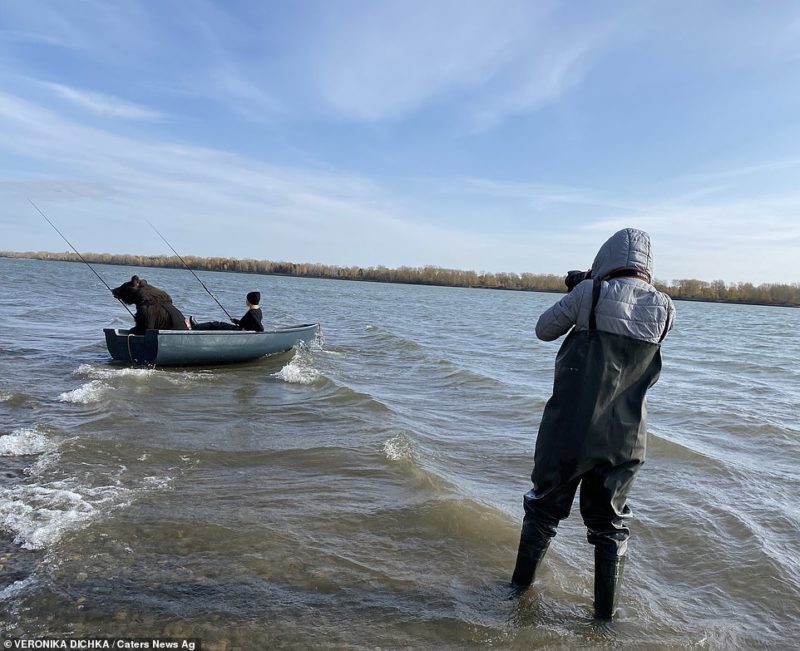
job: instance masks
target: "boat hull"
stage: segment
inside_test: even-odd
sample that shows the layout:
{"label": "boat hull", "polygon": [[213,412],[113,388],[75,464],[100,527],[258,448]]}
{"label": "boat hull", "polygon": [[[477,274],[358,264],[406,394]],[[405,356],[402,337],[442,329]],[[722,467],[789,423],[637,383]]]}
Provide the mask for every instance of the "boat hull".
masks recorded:
{"label": "boat hull", "polygon": [[167,366],[174,366],[233,363],[253,360],[267,355],[285,352],[301,343],[308,344],[314,341],[319,331],[319,324],[303,324],[294,326],[259,332],[219,330],[178,331],[166,330],[147,330],[144,335],[132,335],[126,330],[108,328],[104,330],[108,351],[114,360],[136,364]]}

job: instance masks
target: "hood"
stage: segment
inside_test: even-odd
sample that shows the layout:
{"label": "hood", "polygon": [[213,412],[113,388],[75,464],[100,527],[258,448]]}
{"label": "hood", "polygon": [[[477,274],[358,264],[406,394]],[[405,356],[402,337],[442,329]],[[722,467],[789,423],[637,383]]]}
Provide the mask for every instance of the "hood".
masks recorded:
{"label": "hood", "polygon": [[650,238],[646,232],[632,228],[626,228],[612,235],[599,249],[592,266],[592,277],[602,279],[614,272],[625,269],[631,269],[646,273],[652,278],[653,268]]}

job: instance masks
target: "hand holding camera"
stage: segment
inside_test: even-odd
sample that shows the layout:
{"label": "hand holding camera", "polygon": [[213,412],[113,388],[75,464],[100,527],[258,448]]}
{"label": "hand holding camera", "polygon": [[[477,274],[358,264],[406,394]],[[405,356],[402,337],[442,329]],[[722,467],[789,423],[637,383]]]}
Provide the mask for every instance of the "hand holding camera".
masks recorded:
{"label": "hand holding camera", "polygon": [[584,280],[591,278],[591,269],[587,270],[588,271],[574,270],[568,271],[564,281],[568,292],[571,292],[578,284]]}

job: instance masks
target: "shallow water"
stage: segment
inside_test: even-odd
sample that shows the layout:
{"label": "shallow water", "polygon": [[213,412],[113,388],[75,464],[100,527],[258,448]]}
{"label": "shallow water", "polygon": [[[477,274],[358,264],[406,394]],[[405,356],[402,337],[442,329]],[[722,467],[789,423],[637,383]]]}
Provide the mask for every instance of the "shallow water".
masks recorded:
{"label": "shallow water", "polygon": [[[83,264],[0,259],[0,598],[0,636],[99,635],[200,637],[214,648],[563,648],[617,646],[648,648],[795,648],[800,609],[800,431],[796,420],[800,401],[800,309],[679,303],[677,326],[664,345],[664,372],[650,395],[648,459],[630,498],[636,518],[618,618],[611,624],[594,623],[591,614],[592,553],[577,512],[563,523],[533,590],[516,602],[507,598],[538,421],[549,393],[557,344],[536,341],[531,332],[536,318],[558,295],[209,273],[200,275],[230,312],[244,311],[243,294],[260,289],[269,324],[321,321],[326,344],[238,366],[182,369],[135,369],[109,363],[101,328],[127,325],[131,319]],[[169,292],[186,314],[217,319],[222,314],[188,271],[96,266],[113,287],[136,272]]]}

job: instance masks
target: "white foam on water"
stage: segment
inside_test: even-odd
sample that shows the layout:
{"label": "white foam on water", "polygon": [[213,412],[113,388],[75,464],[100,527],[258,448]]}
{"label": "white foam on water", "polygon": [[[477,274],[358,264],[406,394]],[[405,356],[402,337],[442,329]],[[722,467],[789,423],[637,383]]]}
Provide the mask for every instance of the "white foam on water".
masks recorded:
{"label": "white foam on water", "polygon": [[321,373],[316,369],[312,365],[313,360],[310,354],[303,350],[298,350],[292,360],[279,371],[273,374],[273,376],[287,383],[308,385],[311,384],[320,377]]}
{"label": "white foam on water", "polygon": [[35,427],[33,428],[22,428],[14,430],[11,434],[0,436],[0,456],[23,456],[40,454],[54,449],[59,445]]}
{"label": "white foam on water", "polygon": [[139,379],[147,379],[157,372],[154,368],[138,368],[134,367],[116,368],[105,366],[98,366],[90,364],[81,364],[73,373],[73,375],[89,379],[100,380],[106,380],[119,377],[129,377]]}
{"label": "white foam on water", "polygon": [[345,352],[331,350],[329,349],[320,349],[320,352],[326,355],[333,356],[346,356]]}
{"label": "white foam on water", "polygon": [[52,450],[47,450],[41,454],[33,465],[25,469],[25,474],[30,477],[37,477],[42,475],[47,471],[57,466],[61,456],[58,450],[54,449]]}
{"label": "white foam on water", "polygon": [[312,368],[304,368],[291,362],[285,366],[279,371],[273,374],[273,376],[288,383],[299,384],[312,384],[319,375],[319,372]]}
{"label": "white foam on water", "polygon": [[183,385],[195,381],[206,381],[215,379],[212,371],[184,371],[178,372],[164,371],[153,368],[147,368],[129,367],[119,368],[89,364],[82,364],[74,371],[73,375],[93,380],[114,380],[120,378],[136,380],[149,381],[155,378],[162,379],[173,384]]}
{"label": "white foam on water", "polygon": [[108,485],[93,487],[83,486],[74,478],[46,483],[19,484],[8,487],[0,487],[0,528],[14,536],[14,543],[28,549],[44,549],[50,547],[61,539],[65,533],[88,526],[93,521],[115,510],[128,506],[142,492],[165,489],[171,482],[167,477],[145,477],[138,487],[128,488],[118,485]]}
{"label": "white foam on water", "polygon": [[170,371],[168,372],[164,372],[161,376],[169,382],[176,385],[185,386],[200,381],[212,381],[216,379],[214,373],[210,371],[182,371],[178,372]]}
{"label": "white foam on water", "polygon": [[11,399],[12,395],[13,394],[2,392],[0,392],[0,402],[5,402]]}
{"label": "white foam on water", "polygon": [[413,445],[406,435],[400,433],[384,442],[383,449],[384,453],[389,460],[394,461],[410,461],[414,459],[415,455]]}
{"label": "white foam on water", "polygon": [[34,576],[30,576],[15,582],[5,587],[4,589],[0,590],[0,602],[10,599],[18,595],[27,588],[35,583]]}
{"label": "white foam on water", "polygon": [[99,402],[110,387],[109,385],[99,380],[93,380],[72,391],[61,393],[58,398],[60,402],[67,402],[77,404],[89,404]]}
{"label": "white foam on water", "polygon": [[66,531],[80,527],[95,518],[100,510],[115,504],[120,505],[124,503],[124,490],[117,487],[79,488],[70,480],[41,485],[35,484],[25,484],[0,489],[0,526],[14,535],[14,542],[28,549],[41,549],[51,545],[61,538]]}
{"label": "white foam on water", "polygon": [[171,485],[172,481],[170,478],[161,476],[148,476],[143,478],[144,487],[148,490],[165,490]]}

